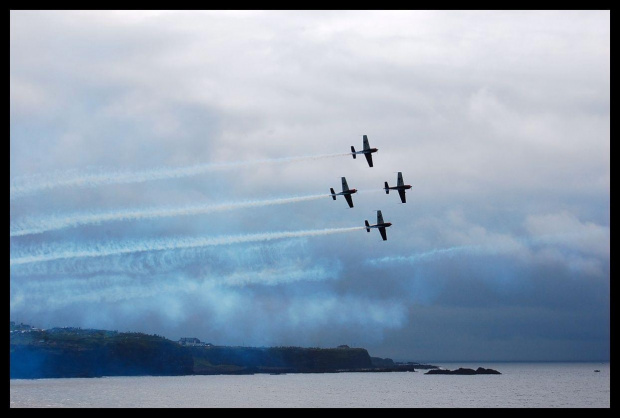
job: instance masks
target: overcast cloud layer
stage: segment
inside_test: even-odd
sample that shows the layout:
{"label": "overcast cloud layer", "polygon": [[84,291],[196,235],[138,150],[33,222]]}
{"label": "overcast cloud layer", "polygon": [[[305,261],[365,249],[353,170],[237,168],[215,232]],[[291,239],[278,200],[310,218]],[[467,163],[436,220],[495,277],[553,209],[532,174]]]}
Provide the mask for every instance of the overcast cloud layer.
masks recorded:
{"label": "overcast cloud layer", "polygon": [[[10,219],[11,227],[10,318],[40,327],[75,326],[155,333],[174,340],[190,336],[219,345],[334,347],[341,344],[366,348],[372,356],[414,361],[610,360],[610,11],[592,11],[10,11]],[[328,196],[330,186],[339,191],[342,175],[357,192],[353,208]],[[371,169],[362,156],[352,160],[349,146],[361,149],[363,133],[378,150]],[[385,195],[382,183],[395,184],[398,170],[412,187],[403,205],[395,192]],[[392,225],[384,242],[376,230],[352,229],[375,221],[378,208]]]}

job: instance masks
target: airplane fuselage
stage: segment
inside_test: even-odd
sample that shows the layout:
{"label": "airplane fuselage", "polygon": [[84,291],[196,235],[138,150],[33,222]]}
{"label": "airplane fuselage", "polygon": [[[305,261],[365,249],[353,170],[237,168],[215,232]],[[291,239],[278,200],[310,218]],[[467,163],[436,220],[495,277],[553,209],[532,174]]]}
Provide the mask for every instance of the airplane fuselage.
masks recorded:
{"label": "airplane fuselage", "polygon": [[371,148],[369,149],[360,151],[352,152],[352,154],[369,154],[374,153],[378,151],[378,148]]}
{"label": "airplane fuselage", "polygon": [[390,222],[385,222],[387,223],[383,223],[371,225],[370,225],[365,228],[375,228],[388,227],[392,226],[392,223]]}
{"label": "airplane fuselage", "polygon": [[349,190],[336,193],[334,194],[337,195],[348,195],[353,194],[357,192],[357,189],[349,189]]}
{"label": "airplane fuselage", "polygon": [[391,190],[405,190],[410,189],[413,187],[410,185],[404,185],[402,186],[384,187],[384,190],[388,189]]}

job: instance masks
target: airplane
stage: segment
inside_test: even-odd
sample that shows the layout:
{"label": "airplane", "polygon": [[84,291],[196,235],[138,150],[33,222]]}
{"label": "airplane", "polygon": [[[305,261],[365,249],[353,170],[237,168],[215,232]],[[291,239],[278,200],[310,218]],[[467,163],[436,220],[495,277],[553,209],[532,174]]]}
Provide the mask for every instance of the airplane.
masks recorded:
{"label": "airplane", "polygon": [[365,220],[365,225],[367,232],[370,232],[371,227],[372,228],[378,228],[383,240],[387,240],[386,227],[389,227],[393,224],[389,222],[384,222],[381,211],[379,209],[377,212],[377,224],[373,225],[369,224],[368,220]]}
{"label": "airplane", "polygon": [[335,192],[333,188],[330,188],[332,198],[335,200],[337,195],[343,195],[351,209],[353,206],[352,198],[352,194],[357,192],[357,189],[354,188],[349,190],[346,179],[347,178],[343,177],[341,178],[342,182],[342,192],[336,193]]}
{"label": "airplane", "polygon": [[401,202],[406,204],[405,190],[410,189],[413,187],[410,185],[405,185],[403,180],[402,173],[403,172],[398,172],[397,179],[397,186],[391,187],[389,187],[388,182],[384,182],[385,186],[384,189],[387,195],[388,193],[389,195],[389,190],[397,190],[400,196]]}
{"label": "airplane", "polygon": [[369,167],[373,167],[372,155],[371,154],[378,151],[378,149],[376,148],[370,148],[369,143],[367,136],[368,135],[363,135],[363,151],[355,151],[355,150],[354,146],[351,146],[352,155],[353,159],[356,159],[356,155],[359,154],[364,154],[367,160]]}

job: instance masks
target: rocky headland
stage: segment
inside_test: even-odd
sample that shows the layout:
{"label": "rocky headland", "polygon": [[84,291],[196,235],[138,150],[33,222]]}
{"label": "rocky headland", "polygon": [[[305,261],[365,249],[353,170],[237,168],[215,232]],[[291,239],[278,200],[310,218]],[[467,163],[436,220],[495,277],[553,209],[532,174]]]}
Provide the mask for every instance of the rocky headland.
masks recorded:
{"label": "rocky headland", "polygon": [[[140,333],[66,327],[62,328],[38,329],[27,325],[11,323],[10,342],[10,379],[154,375],[199,375],[267,373],[271,374],[294,373],[388,372],[414,372],[418,369],[432,369],[438,366],[413,362],[399,363],[387,358],[371,357],[365,348],[353,348],[343,345],[333,348],[273,347],[254,347],[220,346],[200,343],[197,339],[183,339],[177,342],[160,336]],[[182,344],[188,340],[199,342],[194,345]]]}

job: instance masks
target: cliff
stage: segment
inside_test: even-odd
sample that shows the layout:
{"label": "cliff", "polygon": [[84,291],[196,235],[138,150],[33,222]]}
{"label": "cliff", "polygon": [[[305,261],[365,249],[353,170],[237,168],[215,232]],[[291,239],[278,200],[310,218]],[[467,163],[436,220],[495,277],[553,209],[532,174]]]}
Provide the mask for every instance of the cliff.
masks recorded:
{"label": "cliff", "polygon": [[146,375],[174,375],[191,374],[193,370],[193,360],[190,352],[177,344],[162,337],[136,333],[119,333],[111,331],[55,328],[48,330],[24,330],[12,332],[10,342],[10,378],[41,378]]}
{"label": "cliff", "polygon": [[370,356],[364,348],[311,348],[289,347],[268,347],[264,348],[246,347],[210,346],[212,347],[190,347],[194,361],[194,374],[269,373],[317,373],[369,369],[373,368]]}
{"label": "cliff", "polygon": [[72,328],[56,328],[41,330],[23,324],[17,325],[11,322],[10,353],[10,378],[40,378],[159,375],[286,373],[382,372],[403,371],[415,371],[415,368],[436,367],[414,363],[395,363],[390,359],[370,357],[366,349],[341,346],[334,348],[268,347],[239,347],[206,345],[196,346],[184,346],[160,336],[140,333],[122,333],[104,330]]}

